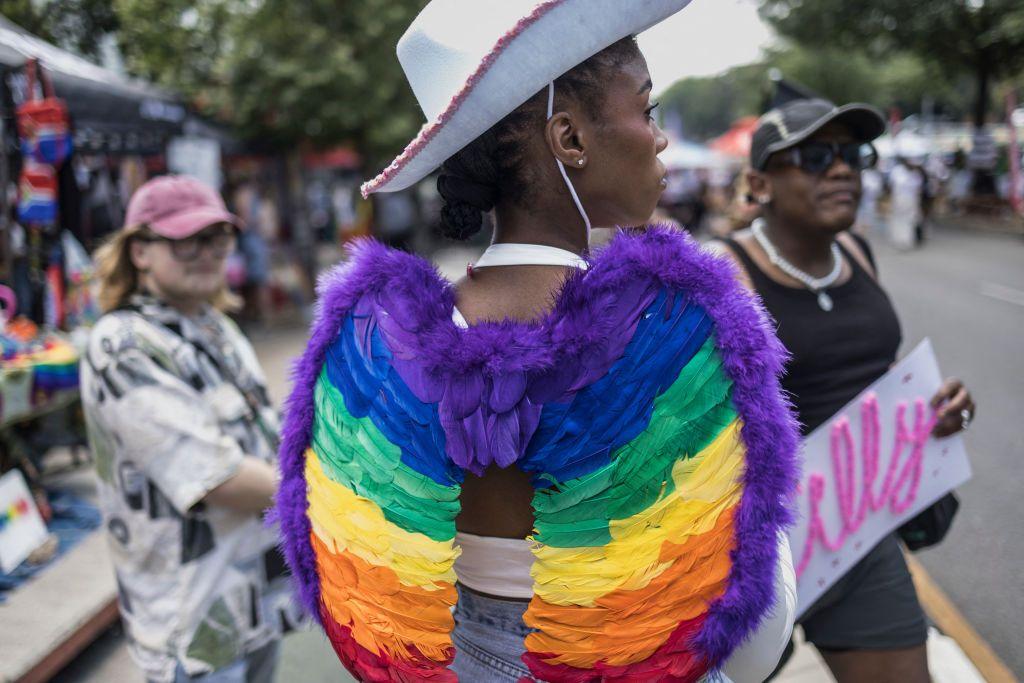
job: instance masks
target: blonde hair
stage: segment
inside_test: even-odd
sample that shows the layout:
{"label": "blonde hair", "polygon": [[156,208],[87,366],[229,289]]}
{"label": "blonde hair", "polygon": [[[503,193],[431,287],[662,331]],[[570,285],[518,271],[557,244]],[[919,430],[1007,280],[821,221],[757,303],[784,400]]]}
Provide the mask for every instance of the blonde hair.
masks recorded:
{"label": "blonde hair", "polygon": [[[140,291],[139,271],[131,260],[131,245],[134,239],[147,235],[148,231],[145,225],[127,226],[111,235],[96,251],[94,255],[98,285],[97,297],[100,309],[104,313],[117,309],[126,304],[131,296]],[[211,298],[209,303],[219,310],[225,312],[238,310],[242,303],[239,297],[232,293],[226,282]]]}

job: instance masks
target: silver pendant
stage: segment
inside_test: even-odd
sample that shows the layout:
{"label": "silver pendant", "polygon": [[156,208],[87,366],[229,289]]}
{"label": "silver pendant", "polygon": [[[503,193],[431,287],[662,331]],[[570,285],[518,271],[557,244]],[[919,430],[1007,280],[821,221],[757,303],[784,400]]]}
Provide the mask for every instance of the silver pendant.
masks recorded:
{"label": "silver pendant", "polygon": [[825,291],[821,291],[818,295],[817,299],[819,307],[826,312],[830,312],[833,308],[833,300]]}

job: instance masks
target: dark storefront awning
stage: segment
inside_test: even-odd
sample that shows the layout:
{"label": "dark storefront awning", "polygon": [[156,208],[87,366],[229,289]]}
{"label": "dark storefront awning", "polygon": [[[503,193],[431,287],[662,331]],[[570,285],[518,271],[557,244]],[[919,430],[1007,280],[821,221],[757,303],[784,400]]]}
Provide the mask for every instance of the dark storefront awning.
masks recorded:
{"label": "dark storefront awning", "polygon": [[15,106],[23,100],[25,87],[24,65],[30,57],[38,58],[51,78],[57,95],[66,101],[72,120],[76,151],[118,154],[151,154],[161,152],[170,137],[180,134],[186,115],[186,107],[176,95],[141,81],[128,79],[39,39],[0,16],[0,66],[8,92],[4,99],[6,107]]}

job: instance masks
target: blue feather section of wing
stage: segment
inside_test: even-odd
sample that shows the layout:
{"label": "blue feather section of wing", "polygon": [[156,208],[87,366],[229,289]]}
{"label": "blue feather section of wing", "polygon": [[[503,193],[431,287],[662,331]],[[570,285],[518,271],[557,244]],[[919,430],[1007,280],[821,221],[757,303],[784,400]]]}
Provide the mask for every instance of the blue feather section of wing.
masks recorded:
{"label": "blue feather section of wing", "polygon": [[338,336],[328,349],[325,362],[327,376],[343,397],[346,409],[357,418],[368,417],[386,438],[401,449],[403,464],[444,486],[462,482],[465,474],[445,456],[445,434],[439,418],[437,404],[420,402],[392,366],[392,356],[370,315],[349,314],[343,321]]}
{"label": "blue feather section of wing", "polygon": [[680,296],[663,290],[643,312],[633,337],[621,358],[614,363],[606,375],[577,393],[568,403],[550,403],[542,410],[540,424],[522,463],[523,470],[544,474],[544,480],[534,482],[539,487],[550,485],[551,481],[564,481],[580,477],[608,464],[611,453],[637,436],[650,422],[655,399],[672,384],[710,335],[713,323],[704,310]]}

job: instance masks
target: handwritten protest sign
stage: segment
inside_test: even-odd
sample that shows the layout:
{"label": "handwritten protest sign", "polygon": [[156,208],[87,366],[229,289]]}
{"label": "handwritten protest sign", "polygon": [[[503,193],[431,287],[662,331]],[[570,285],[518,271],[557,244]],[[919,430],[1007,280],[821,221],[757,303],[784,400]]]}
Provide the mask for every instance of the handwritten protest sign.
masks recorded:
{"label": "handwritten protest sign", "polygon": [[926,339],[892,370],[805,439],[803,447],[804,471],[798,494],[799,521],[789,535],[798,577],[798,614],[806,610],[880,540],[954,488],[970,479],[970,468],[961,436],[937,440],[929,436],[937,418],[928,403],[941,384],[941,376],[930,341]]}

